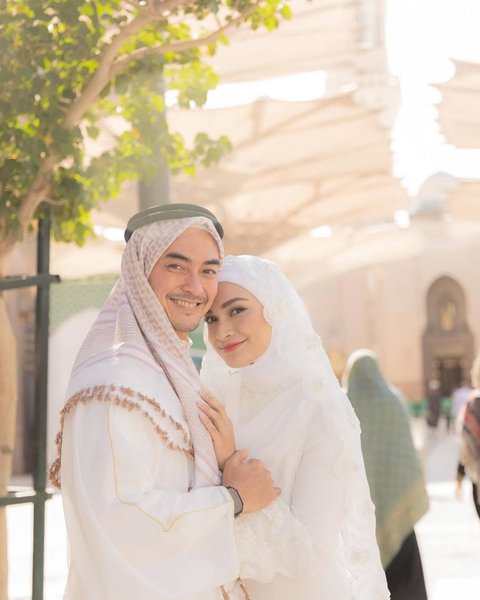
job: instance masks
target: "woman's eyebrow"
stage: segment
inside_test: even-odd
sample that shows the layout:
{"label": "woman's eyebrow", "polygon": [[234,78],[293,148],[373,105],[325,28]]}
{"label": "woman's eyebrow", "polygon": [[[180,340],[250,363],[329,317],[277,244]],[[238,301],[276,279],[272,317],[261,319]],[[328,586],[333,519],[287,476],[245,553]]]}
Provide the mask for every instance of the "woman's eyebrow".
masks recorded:
{"label": "woman's eyebrow", "polygon": [[240,300],[241,301],[247,301],[248,303],[248,298],[236,297],[225,301],[222,305],[221,303],[221,308],[223,309],[229,306],[235,302]]}

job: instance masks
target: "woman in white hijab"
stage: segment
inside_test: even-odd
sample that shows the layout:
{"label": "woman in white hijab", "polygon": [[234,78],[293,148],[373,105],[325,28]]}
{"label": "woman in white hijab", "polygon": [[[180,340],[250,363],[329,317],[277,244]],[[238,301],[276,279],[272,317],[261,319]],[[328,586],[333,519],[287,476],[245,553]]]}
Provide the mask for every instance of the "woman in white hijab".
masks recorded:
{"label": "woman in white hijab", "polygon": [[[389,596],[376,542],[374,510],[370,497],[361,451],[358,420],[332,371],[327,357],[302,302],[293,287],[273,263],[253,256],[227,257],[219,279],[218,294],[206,318],[207,350],[200,375],[207,387],[225,406],[234,428],[237,447],[248,449],[251,457],[261,459],[272,472],[273,479],[281,489],[281,497],[267,508],[255,514],[240,515],[236,520],[237,544],[244,558],[241,573],[251,600],[386,600]],[[212,435],[214,443],[222,437],[222,419],[216,417],[215,401],[204,410],[203,420]]]}

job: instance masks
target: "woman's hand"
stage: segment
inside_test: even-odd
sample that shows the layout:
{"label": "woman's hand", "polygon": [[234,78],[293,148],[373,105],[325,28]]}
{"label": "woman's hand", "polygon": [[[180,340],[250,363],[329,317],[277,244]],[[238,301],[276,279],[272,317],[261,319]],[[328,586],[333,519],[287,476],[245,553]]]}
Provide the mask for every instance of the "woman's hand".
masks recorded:
{"label": "woman's hand", "polygon": [[222,404],[215,399],[209,392],[204,391],[200,394],[204,402],[197,403],[200,410],[199,417],[202,422],[211,436],[219,468],[222,473],[226,461],[234,454],[236,450],[234,433],[232,424]]}

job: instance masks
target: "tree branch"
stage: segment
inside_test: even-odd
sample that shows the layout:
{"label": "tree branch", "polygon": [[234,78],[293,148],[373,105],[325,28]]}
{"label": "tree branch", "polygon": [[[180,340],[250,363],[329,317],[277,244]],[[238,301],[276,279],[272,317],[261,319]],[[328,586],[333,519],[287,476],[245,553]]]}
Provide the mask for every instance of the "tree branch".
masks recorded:
{"label": "tree branch", "polygon": [[140,30],[147,25],[165,17],[165,14],[183,6],[190,4],[192,0],[166,0],[157,6],[150,2],[140,13],[124,26],[105,49],[100,59],[98,68],[81,94],[71,105],[65,116],[63,127],[70,130],[79,123],[85,113],[96,101],[104,89],[112,79],[112,68],[117,54],[123,45]]}
{"label": "tree branch", "polygon": [[168,52],[180,52],[214,42],[224,33],[245,21],[260,6],[260,0],[236,17],[208,35],[204,37],[155,46],[140,48],[114,62],[112,66],[112,77],[114,77],[124,70],[132,63],[151,55],[157,55],[164,54]]}
{"label": "tree branch", "polygon": [[111,79],[110,69],[117,53],[127,40],[136,33],[143,27],[152,21],[152,16],[150,11],[145,10],[129,22],[117,35],[106,48],[100,59],[99,66],[86,87],[79,97],[73,102],[65,116],[63,127],[68,130],[77,125],[87,110],[92,106]]}
{"label": "tree branch", "polygon": [[[66,113],[62,126],[69,131],[79,123],[87,110],[96,102],[102,91],[112,79],[111,67],[117,54],[126,41],[138,32],[141,28],[158,19],[163,18],[166,12],[174,10],[179,7],[189,4],[192,0],[167,0],[157,7],[150,3],[140,13],[124,26],[105,49],[100,59],[98,68],[81,94],[71,105]],[[23,234],[28,227],[38,206],[47,199],[51,188],[51,178],[56,162],[55,157],[50,153],[41,163],[31,187],[24,197],[18,211],[18,218]],[[1,242],[0,248],[7,252],[15,243],[20,238],[21,232],[17,232]]]}
{"label": "tree branch", "polygon": [[[103,90],[117,73],[124,69],[133,61],[153,52],[162,53],[174,50],[179,51],[209,43],[216,40],[223,32],[237,25],[255,11],[260,4],[260,0],[254,3],[251,7],[205,38],[165,45],[159,48],[151,49],[142,49],[132,57],[126,57],[115,61],[116,56],[124,44],[141,29],[151,23],[164,18],[166,14],[191,4],[192,0],[167,0],[157,5],[149,1],[147,5],[129,22],[124,26],[105,48],[100,58],[98,68],[81,94],[73,101],[65,115],[62,127],[68,130],[73,129],[98,99]],[[51,188],[51,177],[56,164],[55,156],[51,154],[44,158],[40,165],[31,187],[24,197],[18,211],[18,217],[22,232],[18,232],[1,241],[0,248],[7,252],[27,229],[39,204],[48,198]]]}
{"label": "tree branch", "polygon": [[55,207],[66,206],[69,204],[66,200],[54,200],[50,198],[43,198],[42,203],[43,204],[47,204]]}

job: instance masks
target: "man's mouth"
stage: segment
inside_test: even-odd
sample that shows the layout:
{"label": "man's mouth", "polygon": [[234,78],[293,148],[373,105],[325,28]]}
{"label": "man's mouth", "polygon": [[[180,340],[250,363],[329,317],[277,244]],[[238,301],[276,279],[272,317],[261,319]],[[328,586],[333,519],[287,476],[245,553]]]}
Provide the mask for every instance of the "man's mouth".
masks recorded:
{"label": "man's mouth", "polygon": [[174,299],[176,298],[171,298],[172,301],[179,306],[189,309],[194,309],[199,306],[200,303],[185,301],[187,300]]}

